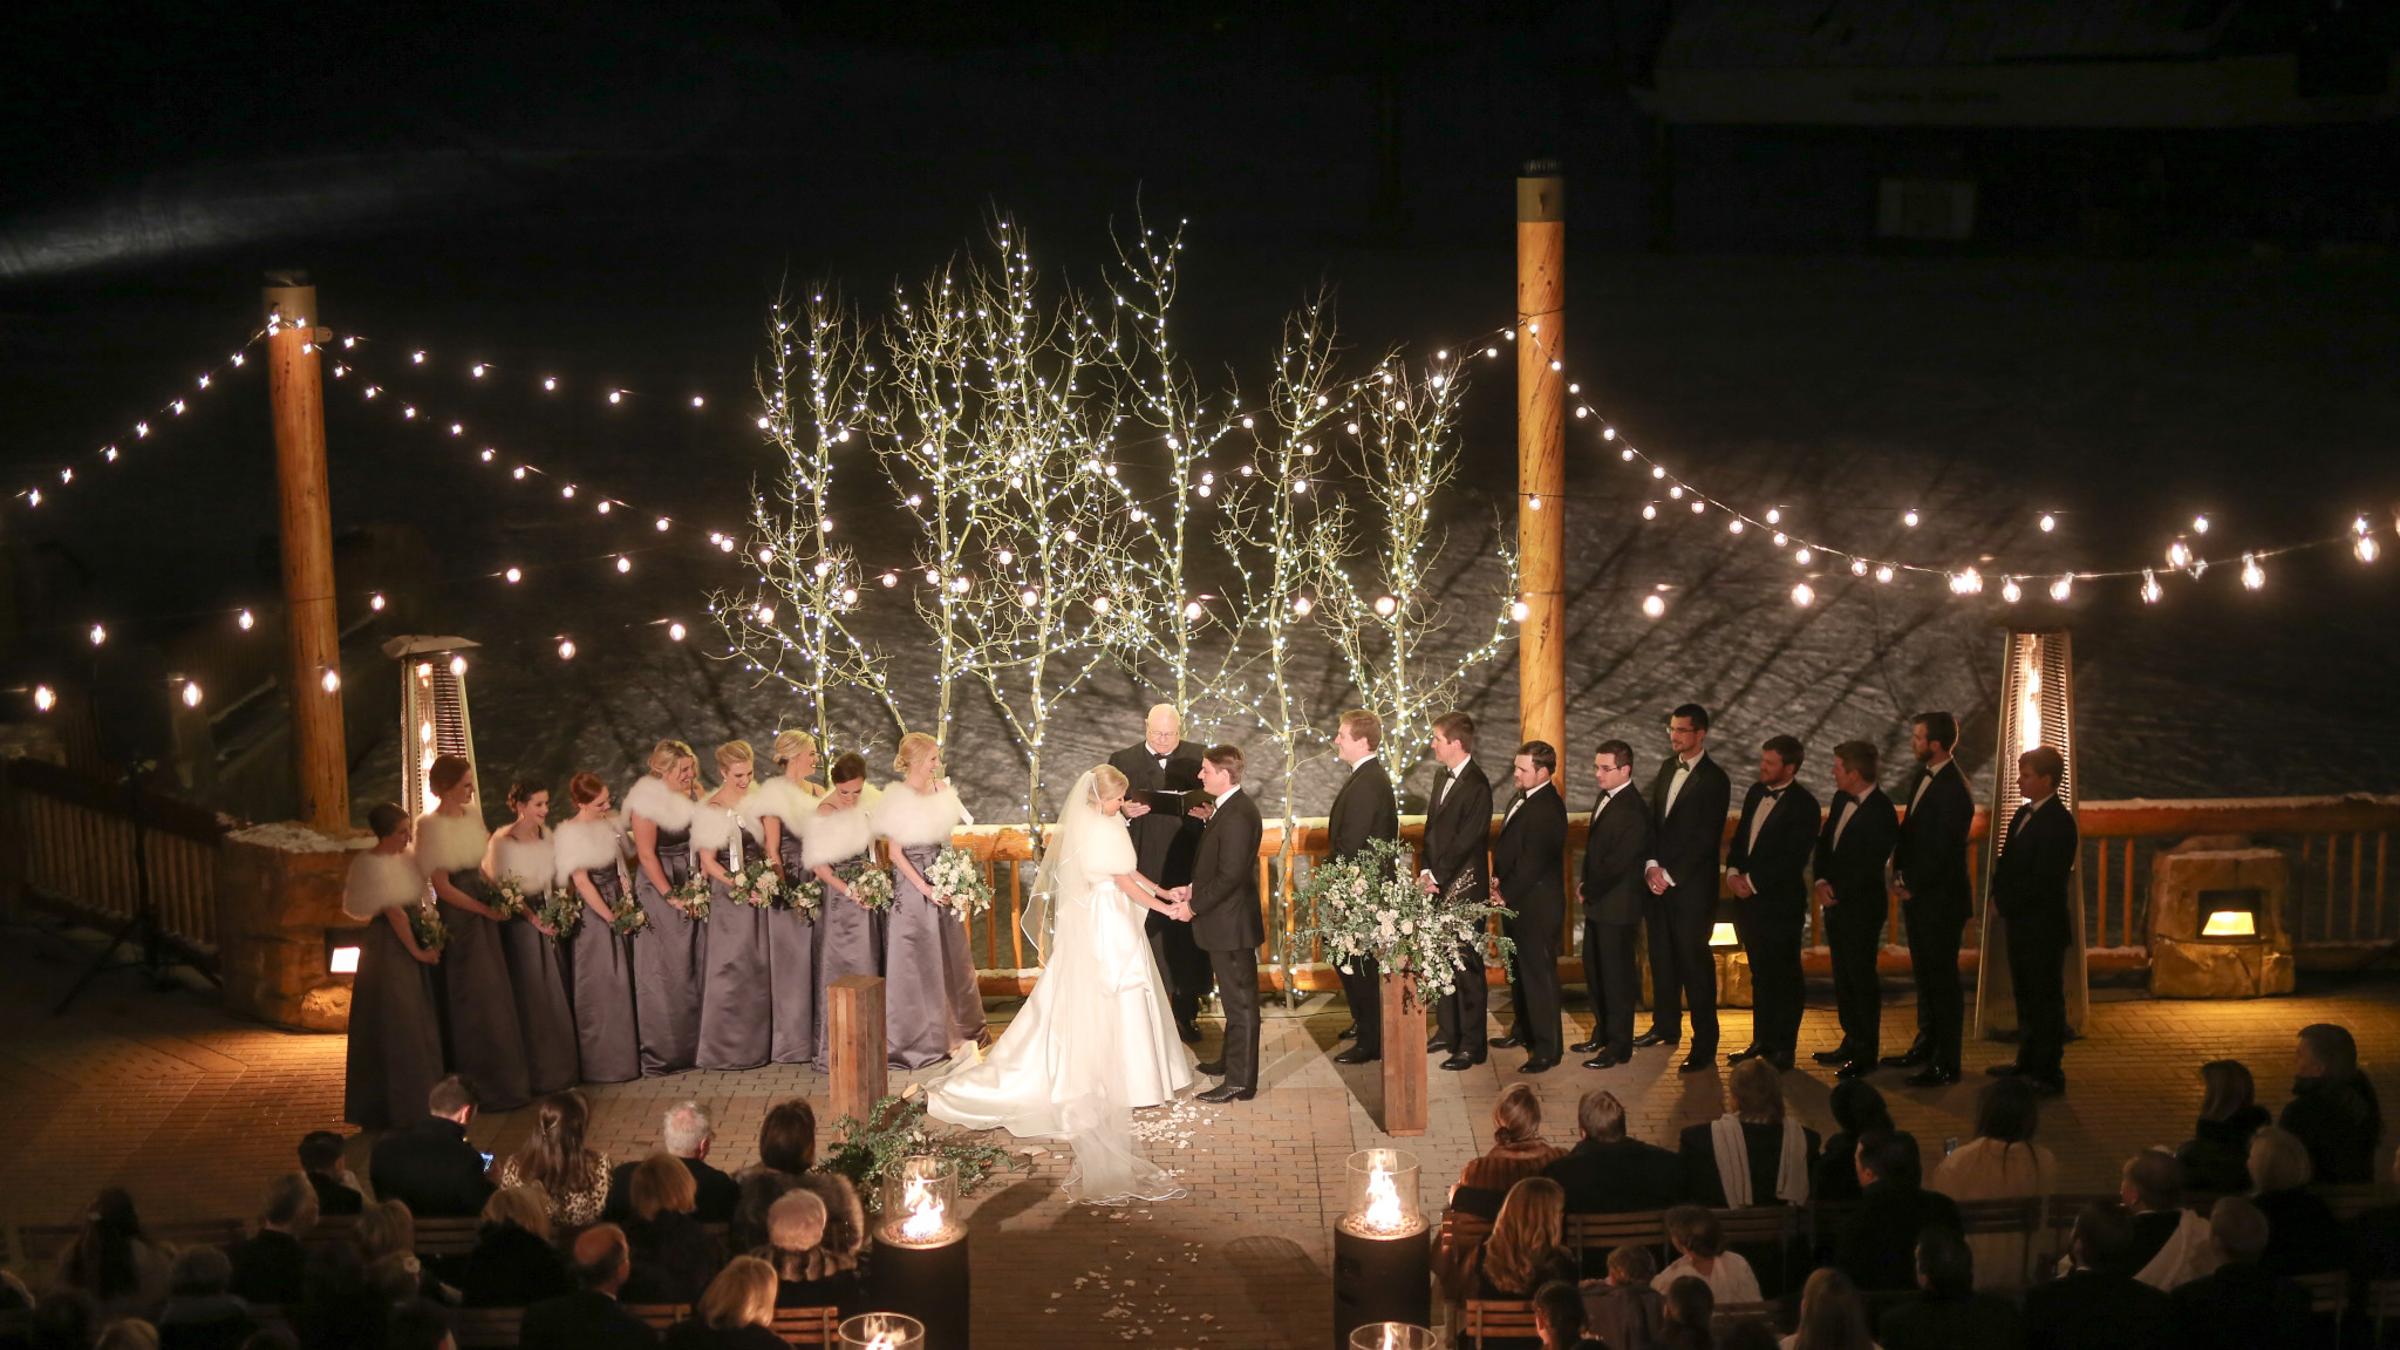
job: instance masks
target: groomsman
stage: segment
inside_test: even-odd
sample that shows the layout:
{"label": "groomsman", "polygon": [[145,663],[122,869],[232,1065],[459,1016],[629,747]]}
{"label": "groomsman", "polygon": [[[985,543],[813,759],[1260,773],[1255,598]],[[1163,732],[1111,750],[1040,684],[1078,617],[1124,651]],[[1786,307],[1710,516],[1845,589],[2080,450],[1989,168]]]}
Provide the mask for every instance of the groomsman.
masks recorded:
{"label": "groomsman", "polygon": [[1196,850],[1191,883],[1168,894],[1191,905],[1193,937],[1214,966],[1225,1018],[1224,1037],[1218,1059],[1196,1065],[1200,1072],[1224,1076],[1218,1087],[1198,1094],[1197,1100],[1214,1104],[1255,1098],[1257,1088],[1260,1033],[1257,957],[1264,935],[1257,881],[1257,862],[1263,827],[1258,807],[1240,787],[1244,756],[1236,746],[1217,745],[1204,752],[1199,779],[1210,800],[1211,813]]}
{"label": "groomsman", "polygon": [[1710,716],[1700,704],[1676,707],[1668,722],[1672,753],[1659,769],[1649,799],[1654,810],[1655,843],[1644,873],[1650,899],[1644,903],[1653,985],[1653,1020],[1647,1032],[1633,1042],[1637,1046],[1674,1045],[1681,1039],[1682,1004],[1689,1001],[1693,1026],[1693,1047],[1679,1068],[1686,1073],[1714,1070],[1719,1031],[1716,1010],[1715,968],[1708,943],[1713,928],[1730,786],[1729,776],[1705,751]]}
{"label": "groomsman", "polygon": [[1838,1079],[1861,1078],[1877,1066],[1881,1007],[1876,963],[1889,906],[1886,869],[1897,838],[1896,810],[1877,785],[1879,754],[1872,742],[1848,741],[1835,748],[1834,795],[1814,857],[1815,893],[1821,906],[1832,960],[1837,1012],[1844,1038],[1836,1050],[1815,1055],[1819,1063],[1839,1064]]}
{"label": "groomsman", "polygon": [[[1138,872],[1169,890],[1191,880],[1192,857],[1203,823],[1178,811],[1158,811],[1150,804],[1148,794],[1165,791],[1190,794],[1185,803],[1197,798],[1203,747],[1182,738],[1181,716],[1172,704],[1161,703],[1148,710],[1143,743],[1114,752],[1107,761],[1126,776],[1128,787],[1123,813],[1136,849]],[[1194,942],[1190,925],[1150,911],[1144,927],[1168,994],[1179,1034],[1186,1043],[1198,1042],[1197,1011],[1211,984],[1209,961]]]}
{"label": "groomsman", "polygon": [[1521,744],[1511,764],[1517,794],[1509,804],[1493,852],[1493,901],[1517,912],[1503,923],[1516,948],[1511,988],[1515,1021],[1509,1034],[1491,1043],[1502,1048],[1525,1047],[1530,1052],[1519,1072],[1535,1075],[1556,1066],[1564,1056],[1557,960],[1564,911],[1562,878],[1567,812],[1555,782],[1558,755],[1549,743],[1536,740]]}
{"label": "groomsman", "polygon": [[1633,751],[1626,742],[1610,739],[1595,751],[1594,772],[1600,795],[1591,815],[1577,893],[1584,912],[1583,965],[1595,1020],[1591,1039],[1571,1047],[1578,1053],[1598,1052],[1582,1063],[1586,1068],[1607,1069],[1632,1059],[1635,1002],[1638,991],[1637,933],[1646,894],[1644,867],[1654,848],[1651,811],[1633,784]]}
{"label": "groomsman", "polygon": [[1974,810],[1970,789],[1952,756],[1958,727],[1951,712],[1935,711],[1918,714],[1912,721],[1912,748],[1919,763],[1906,791],[1907,813],[1901,824],[1894,862],[1894,891],[1902,903],[1917,1000],[1917,1034],[1907,1053],[1882,1059],[1883,1067],[1921,1069],[1905,1081],[1912,1087],[1935,1087],[1959,1082],[1963,1033],[1963,998],[1958,961],[1964,928],[1972,907],[1966,853]]}
{"label": "groomsman", "polygon": [[1804,875],[1816,844],[1822,815],[1816,799],[1796,778],[1805,754],[1801,743],[1790,735],[1779,735],[1766,740],[1760,753],[1758,781],[1748,790],[1728,854],[1727,885],[1736,898],[1735,926],[1749,959],[1754,995],[1753,1040],[1749,1047],[1726,1057],[1728,1065],[1763,1056],[1781,1070],[1791,1069],[1806,996],[1800,955],[1808,920],[1808,885]]}
{"label": "groomsman", "polygon": [[[1428,891],[1454,904],[1481,908],[1489,903],[1492,796],[1488,780],[1473,760],[1475,725],[1469,714],[1450,711],[1434,721],[1430,747],[1440,769],[1430,796],[1422,846],[1423,883]],[[1480,941],[1460,947],[1461,965],[1454,990],[1439,1003],[1436,1034],[1427,1050],[1448,1049],[1451,1053],[1440,1067],[1456,1072],[1485,1062],[1487,1055],[1487,989],[1483,945]]]}
{"label": "groomsman", "polygon": [[2061,1059],[2067,1030],[2063,965],[2074,932],[2071,881],[2079,850],[2079,831],[2073,814],[2056,795],[2066,769],[2063,753],[2046,744],[2020,755],[2018,781],[2025,802],[2017,808],[1993,867],[1987,895],[2006,923],[2006,946],[2021,1039],[2016,1061],[1986,1070],[1996,1076],[2025,1076],[2042,1095],[2055,1096],[2066,1090]]}
{"label": "groomsman", "polygon": [[[1328,819],[1328,861],[1339,861],[1355,856],[1373,841],[1398,839],[1397,807],[1388,773],[1379,755],[1381,724],[1375,712],[1354,709],[1342,715],[1333,738],[1334,751],[1349,773],[1333,804]],[[1371,957],[1355,958],[1352,970],[1339,976],[1355,1023],[1342,1037],[1356,1036],[1356,1045],[1334,1057],[1335,1063],[1356,1064],[1379,1060],[1382,1052],[1381,990],[1379,964]]]}

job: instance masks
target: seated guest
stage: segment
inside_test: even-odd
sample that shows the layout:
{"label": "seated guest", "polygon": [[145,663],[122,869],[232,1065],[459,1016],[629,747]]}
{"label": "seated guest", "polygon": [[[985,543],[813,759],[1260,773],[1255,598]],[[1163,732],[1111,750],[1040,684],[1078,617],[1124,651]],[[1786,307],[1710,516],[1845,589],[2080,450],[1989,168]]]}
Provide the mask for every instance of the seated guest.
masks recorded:
{"label": "seated guest", "polygon": [[1827,1138],[1811,1179],[1811,1203],[1818,1205],[1855,1201],[1860,1193],[1853,1158],[1857,1139],[1868,1130],[1891,1131],[1915,1146],[1914,1135],[1896,1130],[1886,1102],[1878,1090],[1862,1078],[1838,1081],[1829,1095],[1829,1108],[1839,1130]]}
{"label": "seated guest", "polygon": [[[1988,1082],[1978,1097],[1974,1137],[1938,1164],[1926,1188],[1960,1202],[2052,1196],[2056,1191],[2057,1163],[2050,1149],[2033,1141],[2039,1125],[2039,1105],[2032,1084],[2016,1076]],[[2001,1232],[1969,1235],[1977,1288],[1988,1292],[2023,1288],[2043,1254],[2037,1234]]]}
{"label": "seated guest", "polygon": [[1922,1188],[1917,1177],[1918,1162],[1915,1144],[1888,1131],[1872,1131],[1861,1138],[1855,1151],[1855,1166],[1862,1198],[1843,1224],[1836,1244],[1834,1264],[1848,1277],[1855,1288],[1867,1291],[1904,1290],[1917,1287],[1916,1250],[1919,1235],[1933,1227],[1960,1233],[1962,1227],[1957,1205],[1950,1197]]}
{"label": "seated guest", "polygon": [[2008,1299],[1975,1291],[1971,1251],[1960,1233],[1935,1225],[1922,1231],[1916,1245],[1918,1297],[1888,1306],[1877,1325],[1878,1341],[1885,1350],[2016,1350],[2022,1341],[2016,1306]]}
{"label": "seated guest", "polygon": [[2269,1111],[2256,1103],[2253,1077],[2247,1067],[2238,1060],[2218,1059],[2201,1065],[2204,1094],[2193,1137],[2178,1150],[2189,1188],[2212,1194],[2236,1194],[2250,1190],[2247,1166],[2250,1138],[2256,1129],[2273,1121]]}
{"label": "seated guest", "polygon": [[1663,1299],[1652,1286],[1658,1267],[1646,1247],[1627,1243],[1609,1251],[1606,1280],[1586,1281],[1581,1287],[1586,1317],[1586,1335],[1612,1348],[1653,1346],[1657,1341],[1663,1321]]}
{"label": "seated guest", "polygon": [[[804,1187],[790,1191],[774,1203],[768,1218],[769,1243],[751,1254],[768,1264],[778,1278],[777,1307],[836,1307],[844,1318],[863,1310],[866,1293],[855,1244],[845,1251],[832,1241],[838,1218],[830,1213],[820,1192]],[[863,1215],[853,1214],[838,1219],[856,1231],[863,1231]]]}
{"label": "seated guest", "polygon": [[622,1296],[632,1303],[691,1303],[697,1300],[725,1262],[723,1246],[695,1219],[696,1187],[694,1176],[679,1157],[660,1151],[637,1165],[629,1181],[631,1215],[623,1226],[632,1250],[633,1271]]}
{"label": "seated guest", "polygon": [[1780,1341],[1781,1350],[1876,1350],[1869,1332],[1864,1302],[1847,1277],[1837,1268],[1820,1268],[1811,1274],[1803,1287],[1796,1332]]}
{"label": "seated guest", "polygon": [[438,1081],[428,1094],[427,1115],[383,1135],[371,1150],[370,1178],[378,1199],[402,1201],[415,1216],[461,1218],[476,1216],[493,1188],[482,1154],[467,1140],[466,1132],[477,1111],[477,1098],[469,1081],[455,1074]]}
{"label": "seated guest", "polygon": [[[351,1244],[357,1252],[368,1283],[379,1286],[389,1284],[392,1297],[421,1296],[454,1306],[460,1301],[458,1293],[425,1267],[416,1250],[414,1217],[404,1203],[396,1200],[383,1200],[366,1205],[352,1231]],[[406,1278],[394,1280],[395,1271]]]}
{"label": "seated guest", "polygon": [[619,1304],[618,1294],[630,1273],[630,1250],[624,1235],[615,1225],[602,1223],[587,1229],[576,1237],[572,1251],[572,1270],[578,1291],[538,1303],[527,1309],[521,1324],[520,1350],[651,1350],[659,1340],[650,1327]]}
{"label": "seated guest", "polygon": [[2217,1199],[2210,1214],[2210,1242],[2218,1264],[2214,1270],[2174,1289],[2170,1294],[2172,1343],[2179,1350],[2252,1350],[2284,1341],[2289,1333],[2308,1324],[2310,1299],[2300,1285],[2265,1272],[2258,1261],[2270,1238],[2268,1219],[2253,1203],[2239,1195]]}
{"label": "seated guest", "polygon": [[90,1350],[160,1350],[160,1340],[156,1327],[149,1321],[137,1318],[123,1318],[105,1325]]}
{"label": "seated guest", "polygon": [[1730,1321],[1715,1337],[1715,1350],[1779,1350],[1783,1343],[1773,1323],[1761,1316],[1749,1316]]}
{"label": "seated guest", "polygon": [[1541,1104],[1529,1086],[1518,1082],[1504,1091],[1493,1107],[1493,1148],[1467,1164],[1451,1193],[1451,1206],[1460,1212],[1490,1219],[1497,1214],[1502,1199],[1517,1182],[1539,1174],[1565,1154],[1543,1137]]}
{"label": "seated guest", "polygon": [[578,1089],[546,1096],[537,1104],[533,1133],[518,1152],[498,1165],[497,1180],[502,1186],[537,1184],[547,1193],[553,1228],[575,1228],[596,1222],[607,1195],[610,1170],[608,1155],[584,1146],[589,1114],[588,1101]]}
{"label": "seated guest", "polygon": [[1556,1280],[1572,1280],[1576,1274],[1575,1255],[1563,1247],[1564,1192],[1557,1182],[1536,1176],[1521,1180],[1508,1191],[1490,1235],[1469,1257],[1453,1293],[1458,1299],[1511,1300],[1528,1298],[1538,1286]]}
{"label": "seated guest", "polygon": [[520,1307],[572,1293],[575,1285],[552,1242],[548,1198],[537,1185],[502,1187],[485,1203],[474,1246],[457,1272],[464,1304],[470,1307]]}
{"label": "seated guest", "polygon": [[298,1308],[286,1310],[295,1333],[304,1350],[380,1350],[384,1303],[366,1284],[364,1265],[354,1245],[348,1242],[316,1242],[309,1245],[302,1300]]}
{"label": "seated guest", "polygon": [[1695,1276],[1685,1275],[1671,1282],[1654,1282],[1654,1287],[1663,1289],[1660,1345],[1663,1350],[1712,1350],[1711,1329],[1716,1300],[1707,1282]]}
{"label": "seated guest", "polygon": [[1680,1139],[1684,1194],[1692,1202],[1716,1209],[1778,1204],[1804,1205],[1808,1202],[1810,1175],[1819,1155],[1820,1137],[1787,1117],[1779,1073],[1765,1058],[1752,1058],[1733,1068],[1728,1078],[1726,1112],[1716,1120],[1683,1129]]}
{"label": "seated guest", "polygon": [[2078,1214],[2069,1242],[2073,1273],[2027,1290],[2023,1307],[2027,1350],[2164,1350],[2169,1344],[2170,1301],[2165,1293],[2132,1278],[2133,1234],[2131,1218],[2121,1203],[2104,1200],[2087,1203]]}
{"label": "seated guest", "polygon": [[1654,1288],[1667,1295],[1678,1278],[1695,1277],[1708,1287],[1715,1303],[1748,1304],[1764,1300],[1758,1281],[1745,1256],[1725,1250],[1722,1226],[1714,1214],[1706,1209],[1687,1205],[1669,1209],[1663,1217],[1668,1238],[1678,1255],[1653,1281]]}
{"label": "seated guest", "polygon": [[384,1317],[382,1350],[457,1350],[444,1312],[438,1306],[422,1299],[409,1299],[396,1304]]}
{"label": "seated guest", "polygon": [[298,1145],[298,1160],[317,1194],[319,1214],[326,1217],[345,1217],[358,1215],[363,1205],[364,1197],[356,1176],[343,1163],[344,1137],[334,1131],[318,1130],[304,1135]]}
{"label": "seated guest", "polygon": [[1562,1184],[1569,1213],[1622,1213],[1664,1210],[1680,1200],[1680,1163],[1674,1152],[1628,1137],[1624,1107],[1610,1091],[1595,1090],[1582,1094],[1577,1111],[1581,1139],[1571,1151],[1547,1165],[1540,1174]]}
{"label": "seated guest", "polygon": [[[693,1216],[703,1224],[730,1222],[740,1189],[733,1177],[706,1162],[713,1142],[713,1116],[707,1108],[696,1101],[684,1101],[667,1109],[659,1139],[663,1151],[681,1160],[691,1173],[697,1191]],[[627,1185],[637,1163],[620,1164],[612,1174],[609,1193],[602,1218],[621,1223],[631,1211]]]}
{"label": "seated guest", "polygon": [[2325,1272],[2350,1266],[2352,1255],[2348,1235],[2323,1200],[2308,1189],[2313,1178],[2309,1153],[2300,1138],[2277,1126],[2266,1126],[2254,1133],[2248,1167],[2253,1180],[2252,1201],[2268,1220],[2269,1240],[2259,1259],[2263,1270],[2278,1277]]}
{"label": "seated guest", "polygon": [[771,1108],[760,1130],[757,1162],[734,1176],[740,1192],[730,1224],[730,1244],[734,1250],[750,1250],[766,1244],[766,1215],[773,1204],[815,1166],[816,1124],[813,1109],[805,1099],[795,1097]]}
{"label": "seated guest", "polygon": [[291,1172],[278,1177],[270,1184],[255,1234],[229,1248],[230,1268],[229,1292],[253,1304],[297,1304],[302,1298],[306,1263],[303,1241],[316,1225],[319,1215],[317,1193],[306,1173]]}
{"label": "seated guest", "polygon": [[2209,1221],[2183,1205],[2183,1166],[2174,1154],[2155,1147],[2133,1157],[2123,1167],[2119,1198],[2128,1206],[2133,1218],[2134,1242],[2130,1257],[2137,1280],[2168,1291],[2213,1268],[2215,1258],[2210,1244]]}
{"label": "seated guest", "polygon": [[754,1257],[738,1256],[731,1259],[709,1284],[690,1316],[674,1325],[665,1336],[666,1350],[784,1350],[784,1341],[772,1328],[778,1289],[776,1274],[769,1264]]}
{"label": "seated guest", "polygon": [[2374,1179],[2373,1155],[2380,1138],[2380,1107],[2375,1089],[2358,1067],[2356,1044],[2348,1029],[2328,1022],[2303,1027],[2296,1038],[2294,1095],[2276,1122],[2299,1139],[2307,1149],[2317,1183],[2327,1185],[2366,1183]]}
{"label": "seated guest", "polygon": [[155,1322],[161,1350],[238,1350],[257,1324],[248,1304],[228,1291],[233,1270],[229,1258],[217,1247],[199,1246],[182,1251],[175,1259],[170,1274],[169,1294]]}
{"label": "seated guest", "polygon": [[1572,1282],[1561,1280],[1545,1284],[1536,1290],[1531,1299],[1534,1323],[1541,1350],[1610,1350],[1602,1342],[1585,1336],[1585,1310],[1582,1296]]}
{"label": "seated guest", "polygon": [[146,1318],[154,1314],[167,1296],[170,1265],[168,1254],[145,1237],[131,1196],[120,1187],[103,1188],[87,1212],[81,1230],[61,1255],[56,1268],[57,1284],[92,1296],[101,1322],[121,1318]]}

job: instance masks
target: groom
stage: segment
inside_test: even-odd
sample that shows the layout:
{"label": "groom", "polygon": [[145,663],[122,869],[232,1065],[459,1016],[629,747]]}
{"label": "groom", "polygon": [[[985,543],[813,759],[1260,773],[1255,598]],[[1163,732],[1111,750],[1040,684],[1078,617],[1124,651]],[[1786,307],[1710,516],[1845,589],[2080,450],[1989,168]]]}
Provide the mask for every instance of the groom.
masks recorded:
{"label": "groom", "polygon": [[1189,903],[1193,938],[1210,959],[1216,975],[1225,1024],[1220,1058],[1197,1066],[1202,1073],[1224,1076],[1221,1085],[1197,1097],[1211,1103],[1250,1100],[1256,1096],[1260,1037],[1257,950],[1264,938],[1256,876],[1263,828],[1257,805],[1240,789],[1243,753],[1231,745],[1216,745],[1205,752],[1199,772],[1202,793],[1210,800],[1209,817],[1196,851],[1191,882],[1169,894]]}

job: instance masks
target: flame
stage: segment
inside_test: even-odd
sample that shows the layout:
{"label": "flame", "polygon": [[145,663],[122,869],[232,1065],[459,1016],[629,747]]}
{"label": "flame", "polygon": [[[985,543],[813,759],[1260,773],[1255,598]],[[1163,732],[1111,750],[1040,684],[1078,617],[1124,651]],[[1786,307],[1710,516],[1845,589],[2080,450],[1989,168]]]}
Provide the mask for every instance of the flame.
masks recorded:
{"label": "flame", "polygon": [[898,1350],[899,1342],[895,1336],[888,1332],[879,1332],[867,1343],[866,1350]]}
{"label": "flame", "polygon": [[1405,1220],[1400,1198],[1393,1180],[1393,1171],[1378,1160],[1370,1174],[1367,1190],[1367,1204],[1360,1221],[1361,1227],[1384,1232],[1396,1231],[1404,1225]]}
{"label": "flame", "polygon": [[932,1194],[927,1178],[914,1176],[907,1178],[902,1202],[909,1213],[900,1228],[901,1238],[911,1241],[929,1241],[942,1235],[946,1225],[946,1205]]}
{"label": "flame", "polygon": [[2021,693],[2019,714],[2021,731],[2021,750],[2028,753],[2044,744],[2044,729],[2041,703],[2042,681],[2039,664],[2034,650],[2028,647],[2023,663],[2025,678]]}

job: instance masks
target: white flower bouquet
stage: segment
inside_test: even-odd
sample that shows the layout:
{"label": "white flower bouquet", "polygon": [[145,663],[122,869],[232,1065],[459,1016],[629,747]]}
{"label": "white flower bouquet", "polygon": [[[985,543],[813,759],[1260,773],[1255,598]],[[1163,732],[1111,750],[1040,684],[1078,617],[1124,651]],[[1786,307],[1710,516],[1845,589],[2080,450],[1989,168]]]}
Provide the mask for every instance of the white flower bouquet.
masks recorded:
{"label": "white flower bouquet", "polygon": [[850,891],[851,898],[867,909],[880,912],[889,909],[893,896],[891,872],[886,868],[872,865],[862,859],[836,868],[836,875]]}
{"label": "white flower bouquet", "polygon": [[969,850],[953,846],[942,849],[926,872],[925,878],[934,895],[945,902],[962,923],[990,909],[995,897],[981,866]]}
{"label": "white flower bouquet", "polygon": [[764,860],[753,860],[732,873],[728,887],[729,899],[734,903],[761,909],[769,908],[777,899],[781,884],[770,866]]}
{"label": "white flower bouquet", "polygon": [[571,887],[553,889],[544,895],[538,910],[538,919],[541,925],[549,929],[554,941],[566,942],[582,920],[583,905],[579,897]]}
{"label": "white flower bouquet", "polygon": [[1422,997],[1429,1000],[1454,992],[1459,973],[1461,949],[1475,944],[1496,947],[1504,967],[1513,965],[1513,942],[1488,932],[1488,919],[1512,912],[1453,894],[1428,894],[1412,872],[1409,857],[1397,842],[1377,840],[1349,859],[1315,864],[1298,897],[1310,921],[1301,936],[1318,939],[1327,960],[1344,973],[1352,972],[1360,958],[1373,957],[1385,971],[1414,973]]}
{"label": "white flower bouquet", "polygon": [[529,918],[539,906],[539,901],[530,896],[522,882],[514,875],[504,875],[491,885],[491,906],[505,919]]}
{"label": "white flower bouquet", "polygon": [[712,901],[711,887],[703,873],[695,871],[681,884],[675,887],[665,899],[689,922],[704,922],[708,919]]}
{"label": "white flower bouquet", "polygon": [[783,882],[777,902],[781,908],[801,915],[804,921],[813,923],[822,911],[826,893],[825,886],[811,876],[800,874]]}
{"label": "white flower bouquet", "polygon": [[437,954],[447,945],[449,933],[435,903],[428,899],[412,907],[410,919],[418,947],[427,952]]}

